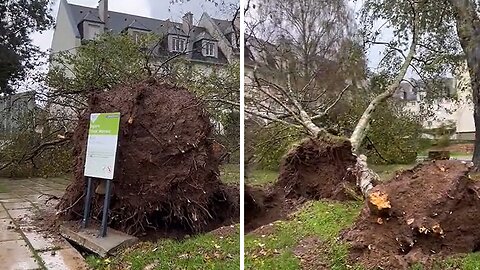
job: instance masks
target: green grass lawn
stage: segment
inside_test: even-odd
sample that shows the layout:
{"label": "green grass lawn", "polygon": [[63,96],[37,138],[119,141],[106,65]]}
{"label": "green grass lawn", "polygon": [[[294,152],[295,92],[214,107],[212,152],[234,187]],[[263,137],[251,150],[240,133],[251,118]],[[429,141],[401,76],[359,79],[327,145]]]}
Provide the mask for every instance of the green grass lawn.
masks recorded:
{"label": "green grass lawn", "polygon": [[0,184],[0,193],[4,193],[8,192],[8,191],[7,187],[3,184]]}
{"label": "green grass lawn", "polygon": [[263,186],[273,183],[277,180],[279,172],[270,170],[257,169],[257,170],[252,171],[252,172],[246,183],[250,185]]}
{"label": "green grass lawn", "polygon": [[105,270],[121,269],[140,270],[148,269],[153,270],[168,270],[172,269],[192,270],[196,269],[229,270],[239,270],[240,259],[239,229],[237,225],[233,232],[229,235],[221,236],[210,233],[196,236],[182,241],[174,240],[161,240],[156,243],[145,242],[131,248],[117,256],[112,258],[103,259],[93,256],[87,257],[87,262],[92,269]]}
{"label": "green grass lawn", "polygon": [[239,184],[240,182],[240,169],[239,164],[225,164],[220,167],[220,175],[222,182],[227,183],[234,183]]}
{"label": "green grass lawn", "polygon": [[245,236],[245,269],[301,269],[300,259],[295,256],[294,251],[300,240],[310,237],[318,237],[323,243],[323,247],[317,250],[319,260],[323,260],[329,265],[328,269],[346,269],[347,246],[337,241],[336,238],[340,230],[350,225],[359,213],[361,206],[359,203],[336,203],[320,201],[307,203],[291,220],[274,222],[271,229],[271,233],[262,234],[252,233]]}
{"label": "green grass lawn", "polygon": [[412,168],[417,164],[395,164],[381,165],[369,164],[368,166],[380,176],[381,181],[386,181],[391,179],[395,174],[395,172],[402,170],[407,170]]}

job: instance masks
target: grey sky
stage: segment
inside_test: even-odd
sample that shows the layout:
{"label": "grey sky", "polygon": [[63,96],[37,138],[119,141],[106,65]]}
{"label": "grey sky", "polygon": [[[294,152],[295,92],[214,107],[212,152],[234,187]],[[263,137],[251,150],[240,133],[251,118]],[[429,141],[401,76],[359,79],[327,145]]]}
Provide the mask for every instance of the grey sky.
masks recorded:
{"label": "grey sky", "polygon": [[[181,21],[181,16],[187,12],[193,12],[195,20],[199,20],[203,12],[207,12],[211,16],[215,18],[230,18],[233,14],[229,8],[233,5],[238,4],[238,0],[223,0],[224,5],[217,5],[207,0],[191,0],[177,1],[181,3],[170,4],[171,0],[109,0],[109,9],[114,11],[161,19],[169,19],[173,21]],[[50,48],[53,35],[53,30],[32,34],[34,44],[38,46],[44,51]],[[69,3],[92,7],[96,7],[99,0],[67,0]],[[53,0],[52,13],[56,18],[60,0]]]}

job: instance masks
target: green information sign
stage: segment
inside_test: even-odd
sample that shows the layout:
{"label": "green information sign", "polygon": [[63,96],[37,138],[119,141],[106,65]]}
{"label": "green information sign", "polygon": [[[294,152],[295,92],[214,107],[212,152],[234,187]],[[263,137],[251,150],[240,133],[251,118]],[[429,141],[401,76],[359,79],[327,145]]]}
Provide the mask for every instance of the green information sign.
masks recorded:
{"label": "green information sign", "polygon": [[86,176],[107,179],[113,179],[117,147],[120,118],[120,113],[92,113],[90,116],[90,121],[87,144],[86,158],[84,172],[85,177]]}

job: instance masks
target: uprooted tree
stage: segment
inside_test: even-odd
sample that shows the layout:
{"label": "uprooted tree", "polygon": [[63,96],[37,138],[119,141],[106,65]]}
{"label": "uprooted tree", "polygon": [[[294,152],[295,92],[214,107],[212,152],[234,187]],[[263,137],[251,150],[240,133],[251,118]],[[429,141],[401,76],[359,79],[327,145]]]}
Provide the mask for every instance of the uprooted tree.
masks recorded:
{"label": "uprooted tree", "polygon": [[[231,223],[238,218],[238,190],[223,184],[219,178],[219,164],[224,155],[224,148],[216,142],[218,135],[213,127],[213,123],[221,123],[229,147],[238,149],[238,129],[234,129],[238,116],[238,109],[221,103],[217,99],[238,101],[239,77],[237,64],[217,69],[213,68],[208,72],[183,58],[189,51],[163,55],[156,53],[155,47],[161,43],[161,37],[147,34],[137,41],[125,34],[107,34],[87,43],[73,52],[63,52],[53,59],[56,66],[49,72],[48,81],[53,89],[45,94],[52,110],[69,111],[79,120],[73,136],[75,163],[75,180],[68,188],[58,207],[60,216],[68,220],[79,218],[85,182],[83,174],[88,116],[91,112],[119,111],[121,115],[121,130],[119,136],[119,153],[112,198],[110,226],[134,234],[162,228],[168,232],[174,230],[190,234],[212,229],[226,223]],[[94,195],[91,216],[97,219],[101,213],[101,201],[104,194],[100,192]],[[96,190],[102,190],[102,185],[96,181]]]}
{"label": "uprooted tree", "polygon": [[[403,13],[381,5],[378,1],[365,1],[362,14],[365,25],[359,29],[353,28],[354,24],[346,1],[301,1],[280,0],[260,2],[248,20],[247,31],[248,50],[254,59],[246,88],[246,112],[253,117],[301,128],[309,135],[315,138],[333,138],[326,121],[333,108],[342,101],[353,102],[351,93],[360,90],[369,91],[371,75],[367,70],[364,51],[373,46],[385,46],[384,57],[378,66],[388,83],[383,86],[383,90],[369,102],[348,138],[356,157],[356,165],[352,169],[357,172],[356,181],[364,196],[368,195],[377,177],[367,166],[366,157],[360,154],[360,148],[371,123],[373,112],[382,104],[392,97],[410,70],[417,73],[426,83],[430,83],[444,74],[450,67],[446,63],[454,52],[455,43],[450,43],[450,47],[443,50],[436,50],[446,41],[444,36],[426,31],[435,26],[429,19],[422,15],[428,4],[423,2],[410,2],[405,4]],[[380,32],[372,30],[375,22],[384,19],[394,30],[395,36],[390,40],[379,40]]]}

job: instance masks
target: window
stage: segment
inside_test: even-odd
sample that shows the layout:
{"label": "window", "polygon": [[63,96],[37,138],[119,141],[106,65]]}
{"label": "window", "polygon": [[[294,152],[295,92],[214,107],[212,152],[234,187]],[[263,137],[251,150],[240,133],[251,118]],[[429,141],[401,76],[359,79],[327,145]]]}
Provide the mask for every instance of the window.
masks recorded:
{"label": "window", "polygon": [[101,34],[102,30],[102,29],[100,25],[88,23],[87,26],[87,32],[85,36],[86,39],[93,39],[97,36]]}
{"label": "window", "polygon": [[185,43],[186,43],[184,38],[172,38],[172,52],[184,52],[185,50]]}
{"label": "window", "polygon": [[205,56],[208,56],[215,57],[215,44],[212,42],[206,42],[205,45]]}
{"label": "window", "polygon": [[141,40],[142,34],[142,33],[138,31],[134,31],[132,32],[133,38],[134,40],[137,45]]}

